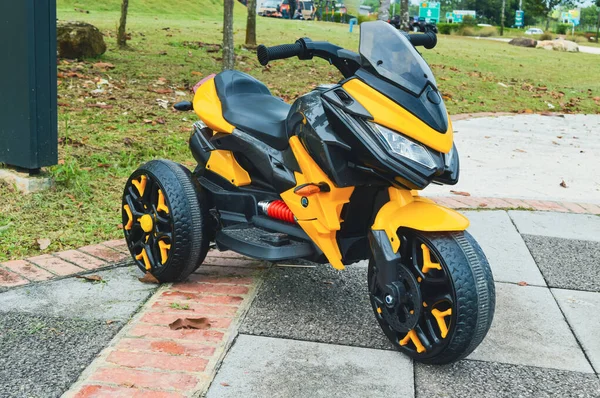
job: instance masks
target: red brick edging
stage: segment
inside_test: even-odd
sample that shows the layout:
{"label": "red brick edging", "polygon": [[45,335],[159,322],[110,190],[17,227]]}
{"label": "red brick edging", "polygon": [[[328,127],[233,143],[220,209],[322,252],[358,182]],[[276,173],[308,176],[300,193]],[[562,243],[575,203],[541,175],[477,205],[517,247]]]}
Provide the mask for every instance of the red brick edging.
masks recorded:
{"label": "red brick edging", "polygon": [[[12,287],[34,282],[86,272],[111,265],[116,262],[127,260],[130,255],[124,240],[114,240],[95,245],[86,246],[75,250],[71,250],[50,254],[46,254],[21,260],[16,260],[0,263],[0,287]],[[585,203],[581,203],[502,198],[478,197],[456,195],[449,197],[428,197],[436,202],[444,206],[455,209],[514,209],[600,215],[600,205]]]}
{"label": "red brick edging", "polygon": [[[239,322],[254,297],[260,279],[257,274],[266,266],[261,262],[244,258],[234,253],[211,252],[205,263],[186,282],[162,286],[131,321],[117,334],[111,343],[87,369],[64,396],[77,398],[92,397],[145,397],[164,398],[189,397],[207,389],[215,374],[219,364],[236,335]],[[194,318],[207,317],[211,325],[209,329],[203,330],[188,329],[172,330],[167,326],[177,318]]]}

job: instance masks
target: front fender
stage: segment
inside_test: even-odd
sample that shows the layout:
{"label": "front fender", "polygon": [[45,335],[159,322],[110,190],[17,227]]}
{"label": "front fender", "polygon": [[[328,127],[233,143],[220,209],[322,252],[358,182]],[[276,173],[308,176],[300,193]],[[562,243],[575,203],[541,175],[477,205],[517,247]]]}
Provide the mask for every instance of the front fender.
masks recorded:
{"label": "front fender", "polygon": [[457,231],[464,231],[469,225],[468,219],[456,211],[446,208],[436,204],[432,201],[414,194],[410,191],[390,187],[388,191],[390,199],[379,211],[371,228],[374,231],[385,231],[394,252],[397,252],[400,246],[400,240],[397,234],[398,228],[403,227],[426,232]]}

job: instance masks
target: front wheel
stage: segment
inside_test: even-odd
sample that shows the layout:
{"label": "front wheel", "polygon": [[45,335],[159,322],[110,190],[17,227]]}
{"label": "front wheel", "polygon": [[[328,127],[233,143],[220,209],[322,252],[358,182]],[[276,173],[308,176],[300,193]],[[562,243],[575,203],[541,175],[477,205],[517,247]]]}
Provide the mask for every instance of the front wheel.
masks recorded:
{"label": "front wheel", "polygon": [[398,233],[401,240],[400,255],[396,263],[377,264],[372,256],[369,264],[368,277],[371,303],[377,319],[383,331],[397,349],[422,363],[439,364],[454,362],[467,356],[481,343],[491,325],[495,306],[495,289],[492,274],[486,257],[474,238],[467,232],[424,233],[401,228]]}

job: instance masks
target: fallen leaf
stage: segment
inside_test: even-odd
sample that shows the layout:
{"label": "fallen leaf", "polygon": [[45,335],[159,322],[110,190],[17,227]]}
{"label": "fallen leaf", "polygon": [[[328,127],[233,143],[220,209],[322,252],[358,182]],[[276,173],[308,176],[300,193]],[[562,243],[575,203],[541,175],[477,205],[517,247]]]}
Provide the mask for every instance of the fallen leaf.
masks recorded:
{"label": "fallen leaf", "polygon": [[123,229],[123,224],[121,223],[117,225],[117,229]]}
{"label": "fallen leaf", "polygon": [[161,51],[157,54],[160,55],[167,55],[167,51]]}
{"label": "fallen leaf", "polygon": [[114,320],[107,320],[106,323],[108,325],[112,324],[113,322],[114,324]]}
{"label": "fallen leaf", "polygon": [[63,165],[65,164],[65,160],[63,159],[59,159],[58,161],[58,165]]}
{"label": "fallen leaf", "polygon": [[521,281],[516,284],[519,286],[528,286],[528,283],[524,281]]}
{"label": "fallen leaf", "polygon": [[464,191],[460,191],[450,190],[451,193],[456,195],[465,196],[471,196],[470,193]]}
{"label": "fallen leaf", "polygon": [[192,75],[202,77],[203,75],[203,73],[201,72],[196,71],[192,71],[191,73]]}
{"label": "fallen leaf", "polygon": [[102,103],[97,103],[95,104],[87,104],[86,106],[90,108],[95,108],[108,109],[112,109],[113,107],[113,105],[109,105]]}
{"label": "fallen leaf", "polygon": [[479,203],[478,206],[479,207],[487,207],[488,205],[487,203],[481,202],[483,203]]}
{"label": "fallen leaf", "polygon": [[94,282],[98,282],[103,281],[102,277],[98,275],[77,275],[76,278],[85,279],[83,280]]}
{"label": "fallen leaf", "polygon": [[169,324],[170,330],[189,329],[207,329],[211,326],[207,318],[180,318]]}
{"label": "fallen leaf", "polygon": [[220,384],[225,387],[231,386],[230,385],[230,384],[225,382],[221,382]]}
{"label": "fallen leaf", "polygon": [[160,280],[159,282],[150,272],[146,272],[146,273],[142,278],[138,278],[139,281],[143,283],[156,284],[160,284]]}
{"label": "fallen leaf", "polygon": [[44,250],[48,248],[48,247],[51,243],[51,240],[46,238],[39,238],[41,239],[37,239],[37,242],[40,250]]}
{"label": "fallen leaf", "polygon": [[100,62],[93,64],[92,68],[105,70],[110,69],[114,69],[115,67],[113,64],[104,62]]}
{"label": "fallen leaf", "polygon": [[568,187],[565,181],[563,179],[559,185],[564,188],[567,188]]}
{"label": "fallen leaf", "polygon": [[515,149],[514,152],[526,153],[526,151],[521,149]]}
{"label": "fallen leaf", "polygon": [[525,109],[523,113],[527,114],[531,114],[534,112],[530,109]]}
{"label": "fallen leaf", "polygon": [[102,163],[98,163],[97,166],[99,168],[110,168],[111,166],[110,164]]}

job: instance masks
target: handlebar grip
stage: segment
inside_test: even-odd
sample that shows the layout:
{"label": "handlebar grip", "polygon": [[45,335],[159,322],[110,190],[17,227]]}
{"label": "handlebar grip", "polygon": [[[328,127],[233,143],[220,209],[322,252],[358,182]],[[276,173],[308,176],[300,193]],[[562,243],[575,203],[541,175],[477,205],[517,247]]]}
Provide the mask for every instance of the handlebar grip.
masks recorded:
{"label": "handlebar grip", "polygon": [[413,46],[423,46],[427,49],[431,49],[435,47],[437,43],[437,35],[433,32],[430,31],[422,34],[412,34],[408,35],[408,37]]}
{"label": "handlebar grip", "polygon": [[300,42],[295,42],[297,43],[291,44],[279,45],[271,47],[267,47],[263,45],[258,46],[257,51],[257,56],[260,64],[264,66],[268,64],[270,61],[275,60],[289,58],[302,55],[304,48]]}

